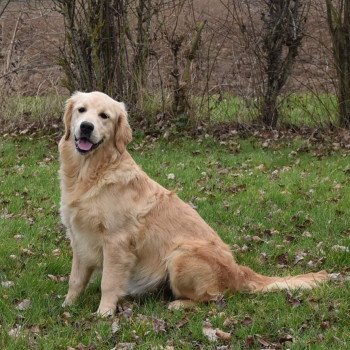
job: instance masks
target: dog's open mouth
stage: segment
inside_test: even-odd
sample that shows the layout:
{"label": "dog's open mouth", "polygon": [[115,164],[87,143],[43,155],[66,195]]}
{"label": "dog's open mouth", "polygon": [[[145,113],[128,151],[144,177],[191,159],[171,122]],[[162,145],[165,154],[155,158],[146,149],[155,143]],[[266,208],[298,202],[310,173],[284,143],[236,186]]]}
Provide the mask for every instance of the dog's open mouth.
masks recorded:
{"label": "dog's open mouth", "polygon": [[96,143],[91,142],[88,138],[83,137],[78,139],[76,137],[75,140],[75,145],[77,150],[81,153],[87,153],[97,148],[103,141],[103,139]]}

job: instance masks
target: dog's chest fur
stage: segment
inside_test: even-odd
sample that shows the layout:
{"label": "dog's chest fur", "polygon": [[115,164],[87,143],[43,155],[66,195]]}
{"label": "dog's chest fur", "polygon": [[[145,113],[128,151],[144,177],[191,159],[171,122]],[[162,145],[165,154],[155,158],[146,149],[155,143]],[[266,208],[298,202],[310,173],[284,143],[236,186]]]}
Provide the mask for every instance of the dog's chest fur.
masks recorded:
{"label": "dog's chest fur", "polygon": [[107,220],[106,213],[103,213],[95,204],[93,200],[83,197],[79,199],[73,200],[74,191],[64,195],[61,201],[61,213],[62,221],[65,225],[67,227],[71,242],[75,247],[77,252],[86,260],[88,260],[91,265],[101,267],[102,265],[102,251],[103,237],[105,230],[105,223]]}
{"label": "dog's chest fur", "polygon": [[77,181],[73,183],[72,179],[61,176],[62,197],[61,198],[61,213],[62,221],[67,228],[72,242],[78,251],[94,265],[102,267],[102,251],[105,235],[114,235],[117,241],[119,235],[125,232],[132,238],[139,230],[144,212],[154,205],[152,198],[146,203],[134,200],[135,193],[132,191],[124,191],[123,185],[117,185],[115,180],[111,181],[101,181],[86,189],[86,182]]}

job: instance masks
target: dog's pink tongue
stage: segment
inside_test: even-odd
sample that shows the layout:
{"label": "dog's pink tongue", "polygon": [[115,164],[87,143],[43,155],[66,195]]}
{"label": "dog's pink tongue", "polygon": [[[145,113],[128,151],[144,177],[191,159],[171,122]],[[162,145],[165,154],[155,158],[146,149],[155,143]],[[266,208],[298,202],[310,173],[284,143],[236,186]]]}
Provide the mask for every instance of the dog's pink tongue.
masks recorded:
{"label": "dog's pink tongue", "polygon": [[86,140],[82,139],[81,138],[78,142],[78,145],[79,149],[86,151],[89,151],[93,145],[92,143]]}

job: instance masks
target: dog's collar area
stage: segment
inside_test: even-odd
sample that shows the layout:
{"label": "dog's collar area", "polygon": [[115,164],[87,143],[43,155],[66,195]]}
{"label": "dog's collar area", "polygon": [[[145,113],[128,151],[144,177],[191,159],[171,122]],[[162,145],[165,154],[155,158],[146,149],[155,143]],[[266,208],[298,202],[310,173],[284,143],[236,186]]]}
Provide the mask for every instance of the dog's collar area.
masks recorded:
{"label": "dog's collar area", "polygon": [[[103,138],[99,141],[97,143],[93,143],[87,138],[83,137],[78,139],[75,135],[74,137],[75,139],[75,146],[78,152],[82,154],[86,154],[97,148],[104,140]],[[82,143],[86,144],[90,144],[90,147],[83,147],[85,148],[84,150],[81,146]]]}

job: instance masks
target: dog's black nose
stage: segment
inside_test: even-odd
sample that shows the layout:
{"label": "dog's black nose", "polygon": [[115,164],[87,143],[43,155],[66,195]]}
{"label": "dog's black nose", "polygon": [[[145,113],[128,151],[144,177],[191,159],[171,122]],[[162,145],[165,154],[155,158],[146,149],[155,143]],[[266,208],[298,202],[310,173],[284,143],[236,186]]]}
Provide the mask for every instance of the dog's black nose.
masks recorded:
{"label": "dog's black nose", "polygon": [[84,121],[84,122],[81,123],[80,128],[82,134],[85,135],[89,136],[92,132],[94,129],[94,125],[92,123]]}

